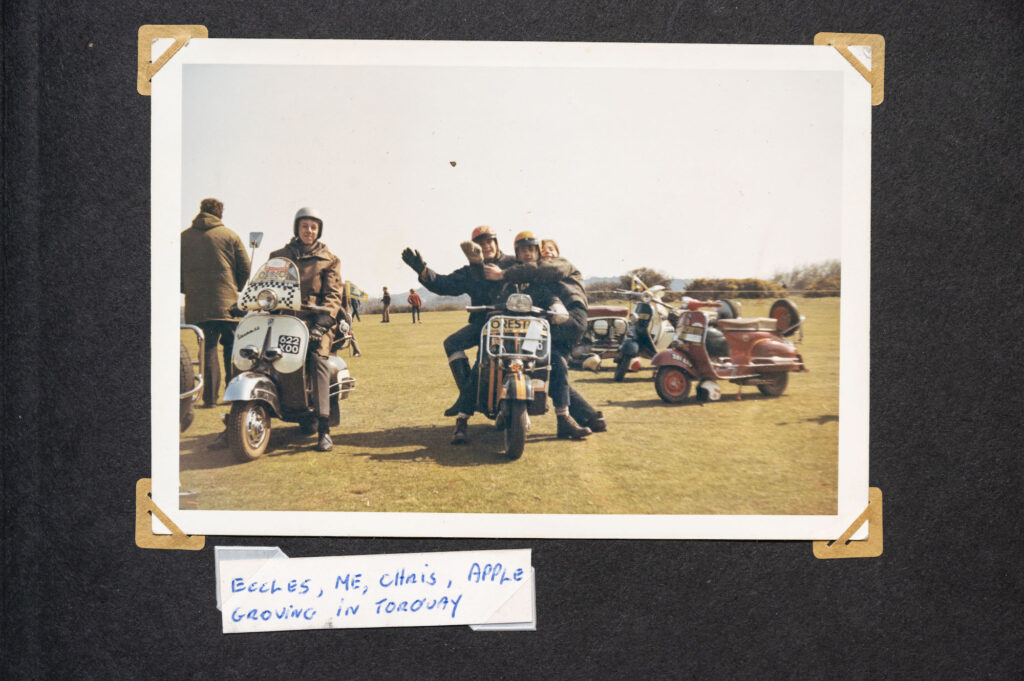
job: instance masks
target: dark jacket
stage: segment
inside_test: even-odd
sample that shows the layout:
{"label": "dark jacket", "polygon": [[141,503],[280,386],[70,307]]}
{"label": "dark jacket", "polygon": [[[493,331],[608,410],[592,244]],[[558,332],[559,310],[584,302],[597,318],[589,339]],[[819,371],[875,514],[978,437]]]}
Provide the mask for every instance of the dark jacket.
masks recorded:
{"label": "dark jacket", "polygon": [[250,271],[250,262],[243,243],[238,235],[224,225],[220,218],[212,214],[200,212],[189,227],[181,233],[181,292],[185,294],[185,322],[191,324],[208,321],[234,321],[228,310],[237,303],[239,293],[247,281]]}
{"label": "dark jacket", "polygon": [[[445,296],[457,296],[466,294],[470,296],[471,305],[490,305],[496,302],[502,287],[502,281],[488,281],[474,274],[473,266],[466,265],[447,275],[440,275],[428,267],[420,274],[419,281],[428,290],[435,294]],[[487,264],[494,264],[503,269],[515,263],[515,258],[498,253],[498,257],[486,261]],[[471,312],[469,319],[470,324],[483,323],[487,312]]]}
{"label": "dark jacket", "polygon": [[[330,252],[325,244],[318,240],[307,251],[300,239],[294,237],[286,246],[271,253],[268,258],[282,257],[289,259],[296,264],[299,270],[302,303],[320,306],[328,308],[330,316],[336,318],[343,308],[344,294],[344,287],[340,272],[340,260]],[[323,334],[317,353],[324,356],[329,356],[334,336],[332,329]]]}
{"label": "dark jacket", "polygon": [[588,303],[582,276],[572,263],[563,257],[541,259],[538,263],[518,263],[504,269],[504,282],[509,284],[530,286],[526,292],[534,291],[533,295],[540,299],[534,303],[542,307],[547,307],[552,296],[558,296],[567,307],[581,307],[585,309]]}

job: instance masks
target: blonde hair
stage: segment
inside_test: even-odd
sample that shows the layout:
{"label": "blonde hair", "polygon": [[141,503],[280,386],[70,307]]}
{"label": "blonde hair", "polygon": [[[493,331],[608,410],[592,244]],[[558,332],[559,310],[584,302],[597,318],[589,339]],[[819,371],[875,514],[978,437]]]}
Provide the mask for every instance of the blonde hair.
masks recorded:
{"label": "blonde hair", "polygon": [[556,252],[556,254],[560,255],[560,249],[556,241],[552,239],[542,239],[540,245],[541,251],[543,251],[545,245],[549,244],[553,246]]}

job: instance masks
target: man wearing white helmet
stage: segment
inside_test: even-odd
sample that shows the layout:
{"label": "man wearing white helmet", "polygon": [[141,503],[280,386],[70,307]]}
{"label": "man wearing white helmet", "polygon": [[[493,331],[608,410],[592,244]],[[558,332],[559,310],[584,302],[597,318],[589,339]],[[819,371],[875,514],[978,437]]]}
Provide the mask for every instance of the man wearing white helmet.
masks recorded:
{"label": "man wearing white helmet", "polygon": [[[344,287],[340,272],[340,262],[320,239],[323,232],[323,220],[319,212],[309,207],[303,207],[296,213],[293,224],[293,237],[288,244],[270,254],[269,258],[282,257],[291,260],[299,268],[302,303],[327,308],[328,312],[312,314],[307,320],[310,332],[310,364],[315,373],[314,396],[318,419],[315,426],[318,437],[317,450],[328,451],[333,447],[329,432],[329,393],[330,371],[327,359],[330,355],[335,323],[338,315],[343,309]],[[310,434],[314,433],[314,423],[302,423],[303,433]]]}

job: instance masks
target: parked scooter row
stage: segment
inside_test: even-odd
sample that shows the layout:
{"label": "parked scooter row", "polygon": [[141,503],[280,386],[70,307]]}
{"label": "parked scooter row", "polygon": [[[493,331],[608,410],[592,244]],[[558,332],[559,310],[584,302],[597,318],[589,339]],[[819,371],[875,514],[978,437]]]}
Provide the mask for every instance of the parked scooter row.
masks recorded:
{"label": "parked scooter row", "polygon": [[717,400],[722,394],[716,381],[725,380],[741,385],[756,385],[765,396],[777,396],[783,393],[788,383],[788,373],[806,370],[802,358],[789,338],[799,332],[801,340],[804,319],[793,301],[785,298],[774,301],[767,318],[745,318],[738,316],[742,305],[736,300],[703,301],[684,296],[676,306],[663,301],[666,290],[660,285],[640,291],[615,290],[616,294],[635,302],[632,313],[624,307],[603,306],[591,308],[588,332],[573,353],[578,365],[597,370],[602,359],[615,359],[614,381],[622,381],[628,372],[640,369],[640,357],[649,359],[655,368],[655,389],[664,401],[675,404],[686,400],[692,384],[696,384],[696,397],[702,400]]}

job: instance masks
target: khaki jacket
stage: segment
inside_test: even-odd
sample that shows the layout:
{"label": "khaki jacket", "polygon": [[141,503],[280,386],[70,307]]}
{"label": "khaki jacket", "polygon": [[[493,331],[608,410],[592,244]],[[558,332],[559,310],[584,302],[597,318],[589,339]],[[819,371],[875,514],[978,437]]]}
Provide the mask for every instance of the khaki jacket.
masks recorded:
{"label": "khaki jacket", "polygon": [[[306,252],[304,244],[297,238],[293,238],[286,246],[271,253],[268,258],[280,257],[287,258],[297,265],[300,275],[302,303],[329,308],[331,317],[337,318],[340,311],[344,309],[344,285],[341,277],[339,259],[330,252],[325,244],[318,240]],[[333,326],[322,338],[317,353],[323,356],[329,356],[334,336]]]}
{"label": "khaki jacket", "polygon": [[250,262],[243,243],[239,236],[224,225],[220,218],[208,213],[199,213],[188,228],[181,233],[181,292],[185,294],[185,322],[192,324],[208,321],[234,321],[228,311],[238,300],[239,291],[244,287],[250,272]]}

